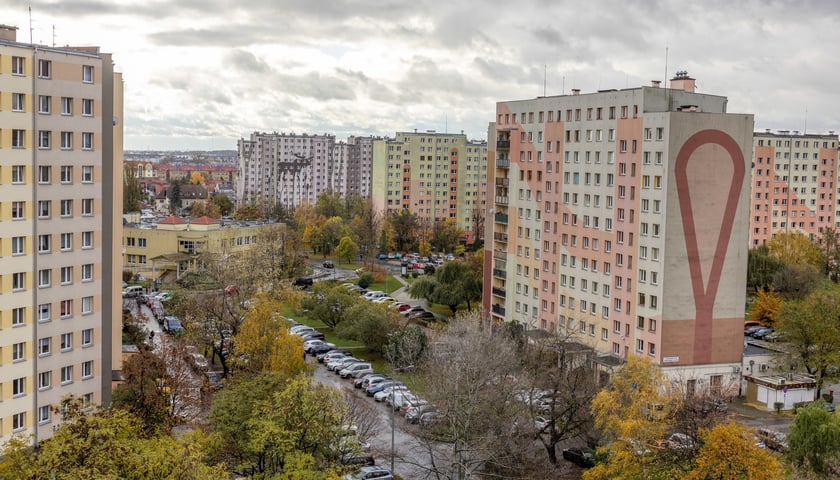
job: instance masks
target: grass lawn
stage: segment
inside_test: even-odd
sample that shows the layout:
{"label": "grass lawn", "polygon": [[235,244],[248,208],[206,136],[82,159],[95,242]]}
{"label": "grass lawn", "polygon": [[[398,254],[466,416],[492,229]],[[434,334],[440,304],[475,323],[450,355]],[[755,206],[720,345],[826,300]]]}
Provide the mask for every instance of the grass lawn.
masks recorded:
{"label": "grass lawn", "polygon": [[390,275],[387,281],[377,282],[373,283],[368,286],[368,290],[380,290],[390,294],[402,287],[403,285],[394,275]]}

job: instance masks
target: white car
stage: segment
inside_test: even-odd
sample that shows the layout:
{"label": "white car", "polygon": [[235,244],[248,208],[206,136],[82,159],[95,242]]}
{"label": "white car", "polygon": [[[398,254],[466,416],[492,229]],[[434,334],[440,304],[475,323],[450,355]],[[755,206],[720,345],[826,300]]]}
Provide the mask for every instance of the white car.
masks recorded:
{"label": "white car", "polygon": [[343,378],[353,377],[354,378],[358,378],[358,376],[370,373],[373,373],[373,368],[369,363],[361,362],[353,363],[348,366],[340,371],[339,375]]}
{"label": "white car", "polygon": [[374,395],[374,400],[378,402],[382,402],[386,400],[390,396],[392,392],[408,392],[408,387],[401,385],[396,385],[384,389]]}
{"label": "white car", "polygon": [[366,293],[365,293],[363,297],[364,298],[368,300],[372,300],[388,295],[383,291],[370,291]]}
{"label": "white car", "polygon": [[373,303],[382,304],[394,302],[397,300],[392,297],[388,296],[383,296],[373,300]]}

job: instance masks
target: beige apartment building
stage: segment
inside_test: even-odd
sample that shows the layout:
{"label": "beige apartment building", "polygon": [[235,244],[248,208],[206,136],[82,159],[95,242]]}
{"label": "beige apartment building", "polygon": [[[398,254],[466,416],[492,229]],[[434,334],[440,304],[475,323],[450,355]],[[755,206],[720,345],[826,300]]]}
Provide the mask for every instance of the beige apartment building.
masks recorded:
{"label": "beige apartment building", "polygon": [[465,238],[470,243],[483,234],[476,232],[476,225],[481,229],[487,206],[487,142],[470,140],[462,133],[415,132],[397,132],[394,138],[381,139],[373,142],[373,169],[371,195],[376,210],[390,214],[406,210],[416,214],[423,232],[431,230],[435,223],[451,219],[467,234]]}
{"label": "beige apartment building", "polygon": [[153,225],[141,224],[129,224],[124,227],[122,240],[124,269],[143,276],[150,280],[155,280],[170,272],[170,282],[194,266],[200,253],[212,253],[221,256],[227,256],[247,251],[259,241],[260,234],[271,228],[284,228],[282,223],[235,222],[222,225],[219,220],[203,217],[186,220],[175,216],[170,216]]}
{"label": "beige apartment building", "polygon": [[753,126],[753,115],[726,113],[727,98],[694,92],[694,80],[681,71],[666,89],[654,86],[546,97],[497,103],[495,121],[490,127],[490,185],[494,188],[485,245],[483,306],[495,321],[516,321],[527,329],[540,329],[567,336],[596,350],[601,356],[618,360],[634,355],[649,357],[669,371],[679,371],[688,388],[736,383],[741,360],[750,201],[749,174]]}
{"label": "beige apartment building", "polygon": [[813,240],[820,239],[823,228],[840,226],[840,203],[837,198],[836,187],[838,176],[838,135],[833,132],[826,134],[809,134],[786,130],[774,131],[767,130],[753,134],[753,157],[751,173],[752,203],[750,223],[750,247],[754,248],[764,244],[779,232],[794,232],[803,233]]}
{"label": "beige apartment building", "polygon": [[0,243],[0,442],[15,434],[30,435],[36,443],[49,437],[60,420],[52,411],[66,395],[76,395],[89,405],[109,403],[113,373],[120,369],[121,302],[119,296],[119,244],[114,241],[121,236],[122,80],[113,70],[111,55],[99,51],[98,47],[56,48],[16,42],[16,27],[0,26],[0,221],[4,225]]}

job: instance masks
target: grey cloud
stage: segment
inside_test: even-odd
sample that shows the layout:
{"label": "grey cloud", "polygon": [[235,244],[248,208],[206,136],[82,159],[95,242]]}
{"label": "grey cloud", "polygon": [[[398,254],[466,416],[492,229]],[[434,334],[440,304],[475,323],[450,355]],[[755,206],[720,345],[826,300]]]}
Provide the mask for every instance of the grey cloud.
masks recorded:
{"label": "grey cloud", "polygon": [[258,58],[251,52],[239,49],[235,49],[227,54],[224,59],[224,62],[242,71],[247,72],[262,74],[268,73],[272,71],[271,67],[261,58]]}

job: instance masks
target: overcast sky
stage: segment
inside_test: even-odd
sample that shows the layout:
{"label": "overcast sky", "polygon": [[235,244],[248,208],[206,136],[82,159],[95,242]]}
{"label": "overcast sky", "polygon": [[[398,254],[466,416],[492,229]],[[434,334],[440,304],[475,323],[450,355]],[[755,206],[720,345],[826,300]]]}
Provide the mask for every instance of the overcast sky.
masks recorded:
{"label": "overcast sky", "polygon": [[[256,130],[315,133],[392,135],[409,129],[464,132],[471,138],[486,138],[487,123],[493,120],[496,101],[533,98],[543,93],[544,71],[548,95],[613,88],[637,87],[666,76],[666,45],[668,49],[667,75],[683,69],[696,79],[699,92],[727,96],[729,113],[755,113],[755,127],[823,132],[840,129],[840,55],[840,2],[833,0],[690,1],[668,0],[535,0],[531,1],[375,0],[31,0],[33,42],[48,45],[62,45],[97,45],[112,55],[125,80],[125,149],[236,149],[236,140]],[[18,41],[29,42],[29,17],[26,0],[0,0],[1,23],[19,26]]]}

